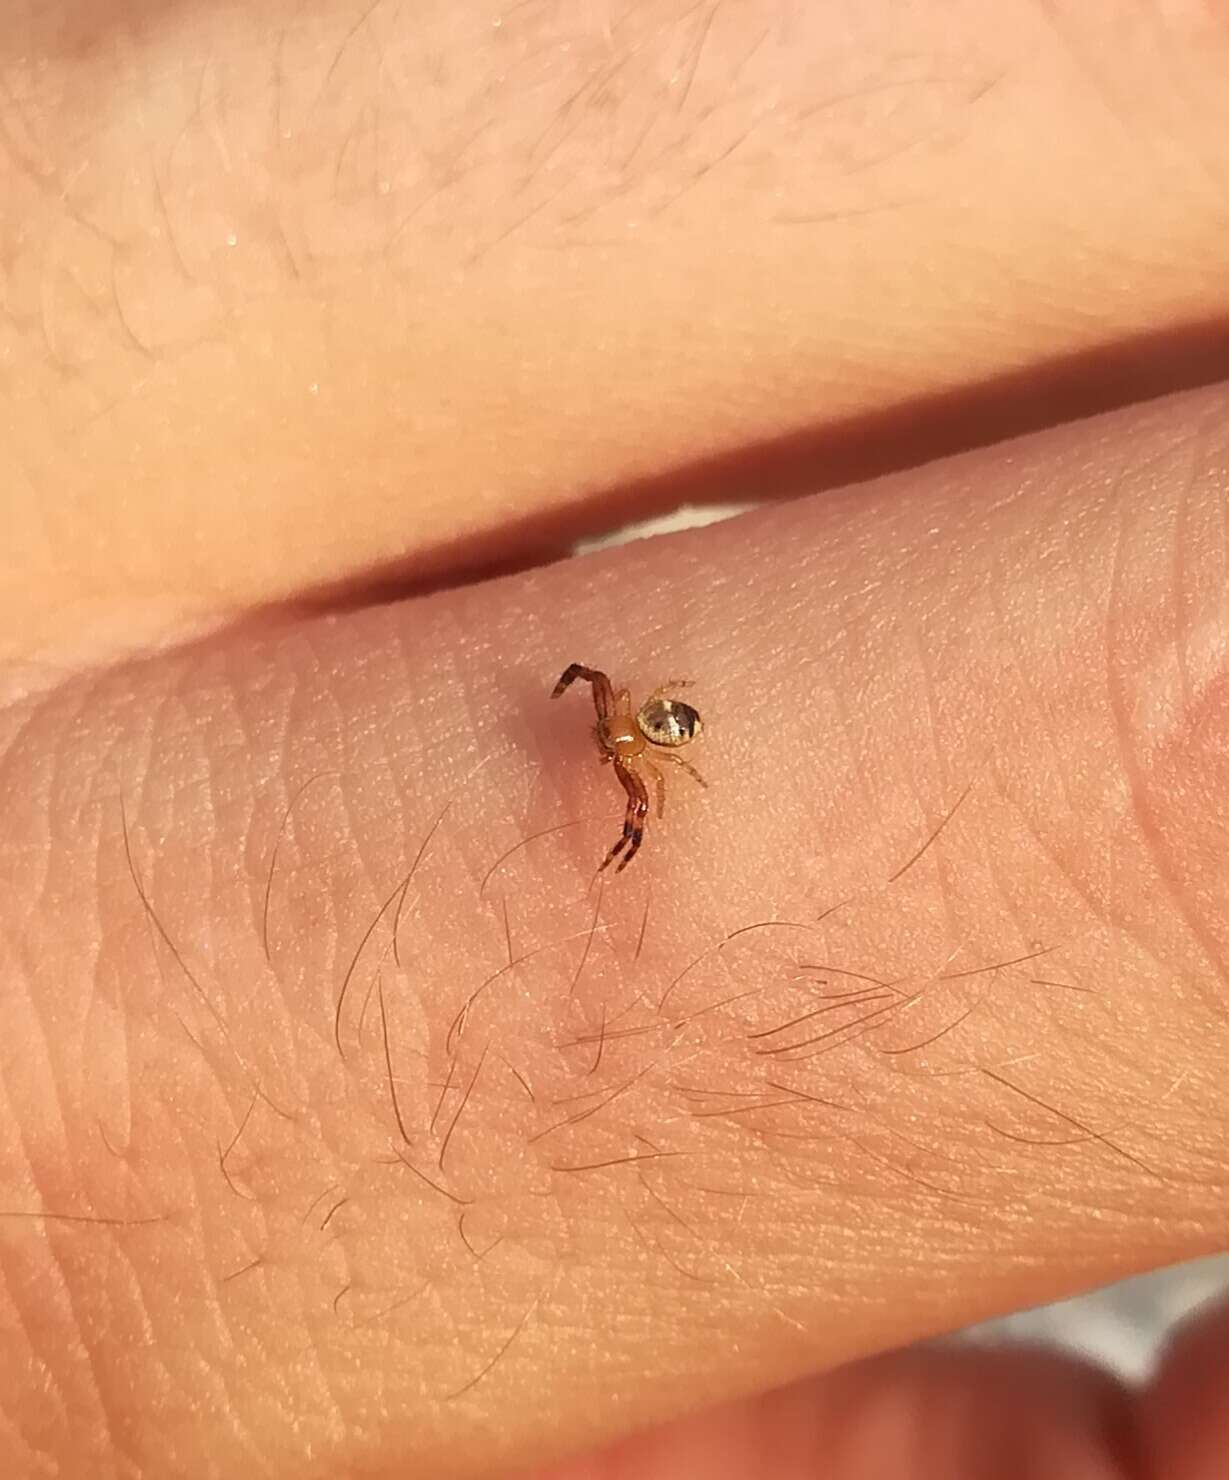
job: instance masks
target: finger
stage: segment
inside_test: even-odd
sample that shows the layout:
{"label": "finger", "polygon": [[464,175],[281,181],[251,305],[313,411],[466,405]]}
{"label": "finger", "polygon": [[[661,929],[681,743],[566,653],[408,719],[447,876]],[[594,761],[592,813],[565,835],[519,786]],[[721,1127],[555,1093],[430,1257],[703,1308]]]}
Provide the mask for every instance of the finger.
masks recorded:
{"label": "finger", "polygon": [[[0,713],[0,948],[6,1322],[0,1381],[12,1431],[42,1468],[86,1474],[110,1444],[161,1474],[172,1449],[227,1469],[303,1467],[487,1476],[988,1316],[1224,1245],[1226,1080],[1225,699],[1224,392],[1180,399],[723,526],[416,602],[245,634],[107,672]],[[570,661],[596,664],[641,695],[671,671],[695,676],[703,791],[683,777],[632,866],[591,889],[623,793],[595,758],[586,703],[550,699],[551,683]]]}
{"label": "finger", "polygon": [[1170,1480],[1218,1480],[1229,1466],[1229,1417],[1224,1396],[1229,1389],[1229,1307],[1222,1304],[1187,1321],[1174,1335],[1161,1366],[1141,1405],[1143,1443],[1151,1468],[1147,1473]]}
{"label": "finger", "polygon": [[[1218,373],[1226,304],[1222,218],[1228,33],[1213,6],[1002,3],[988,29],[979,5],[739,6],[651,0],[613,24],[564,0],[492,12],[474,0],[417,6],[411,28],[396,9],[342,0],[240,7],[182,3],[135,32],[127,4],[62,0],[30,9],[2,38],[14,148],[0,159],[8,222],[4,412],[0,659],[49,665],[45,676],[279,601],[351,599],[381,582],[436,580],[557,550],[574,536],[687,498],[817,486],[1082,409]],[[962,422],[958,392],[1001,380]],[[723,456],[773,446],[771,463],[723,465]],[[110,35],[123,34],[126,62],[117,72]]]}
{"label": "finger", "polygon": [[535,1474],[535,1480],[672,1480],[701,1475],[707,1480],[861,1480],[1052,1480],[1138,1480],[1134,1397],[1106,1372],[1074,1359],[1030,1351],[931,1350],[894,1354],[711,1411],[623,1441],[607,1450]]}

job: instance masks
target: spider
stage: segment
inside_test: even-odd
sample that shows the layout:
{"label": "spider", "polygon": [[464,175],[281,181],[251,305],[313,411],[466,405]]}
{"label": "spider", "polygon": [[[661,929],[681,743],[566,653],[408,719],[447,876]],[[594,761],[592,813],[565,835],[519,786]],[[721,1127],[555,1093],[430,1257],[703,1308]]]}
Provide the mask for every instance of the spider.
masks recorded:
{"label": "spider", "polygon": [[615,872],[623,871],[640,849],[648,810],[648,792],[639,767],[646,766],[655,779],[658,819],[664,814],[665,779],[656,761],[669,761],[683,768],[701,787],[708,785],[692,764],[672,752],[695,738],[702,726],[699,711],[680,700],[666,697],[668,690],[689,686],[688,681],[674,680],[658,687],[634,713],[628,689],[614,690],[608,675],[599,670],[574,662],[567,667],[553,689],[552,698],[558,697],[578,678],[591,684],[597,720],[594,732],[603,762],[611,763],[628,799],[622,835],[610,849],[598,871],[604,869],[627,848]]}

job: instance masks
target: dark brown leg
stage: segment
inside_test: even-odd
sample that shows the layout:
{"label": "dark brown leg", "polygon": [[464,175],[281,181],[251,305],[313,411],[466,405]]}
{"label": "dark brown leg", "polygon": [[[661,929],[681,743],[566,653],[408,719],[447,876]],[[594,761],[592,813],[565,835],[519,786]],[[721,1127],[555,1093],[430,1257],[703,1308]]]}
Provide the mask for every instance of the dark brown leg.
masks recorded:
{"label": "dark brown leg", "polygon": [[636,772],[615,760],[615,771],[628,796],[628,803],[622,835],[612,847],[600,867],[599,872],[604,869],[627,847],[628,851],[618,865],[616,872],[622,871],[631,861],[641,846],[644,829],[644,821],[648,811],[648,793],[643,781]]}
{"label": "dark brown leg", "polygon": [[578,663],[572,663],[562,673],[552,692],[552,698],[559,697],[576,679],[583,679],[591,684],[596,712],[599,720],[604,720],[612,713],[614,706],[614,696],[612,686],[609,679],[605,673]]}

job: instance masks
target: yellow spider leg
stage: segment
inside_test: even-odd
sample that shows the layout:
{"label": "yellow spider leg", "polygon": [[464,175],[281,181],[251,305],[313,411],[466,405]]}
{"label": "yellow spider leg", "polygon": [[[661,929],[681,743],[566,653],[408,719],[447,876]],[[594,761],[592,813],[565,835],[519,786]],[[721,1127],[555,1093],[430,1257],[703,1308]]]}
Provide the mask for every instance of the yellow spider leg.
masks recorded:
{"label": "yellow spider leg", "polygon": [[709,784],[692,764],[680,756],[670,751],[657,748],[654,752],[654,759],[668,761],[681,767],[701,786],[707,788]]}
{"label": "yellow spider leg", "polygon": [[651,759],[646,754],[643,758],[645,766],[649,769],[654,778],[656,795],[656,815],[659,820],[664,817],[665,799],[665,779],[664,775]]}
{"label": "yellow spider leg", "polygon": [[694,681],[685,679],[671,679],[655,688],[649,695],[645,702],[650,703],[654,700],[681,689],[694,686]]}

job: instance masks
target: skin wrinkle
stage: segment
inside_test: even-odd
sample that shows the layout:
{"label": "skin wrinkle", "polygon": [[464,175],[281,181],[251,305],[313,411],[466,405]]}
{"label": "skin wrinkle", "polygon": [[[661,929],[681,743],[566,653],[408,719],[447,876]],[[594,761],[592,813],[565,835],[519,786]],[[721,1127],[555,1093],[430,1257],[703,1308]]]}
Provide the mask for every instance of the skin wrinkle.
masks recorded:
{"label": "skin wrinkle", "polygon": [[[135,1450],[124,1438],[124,1400],[127,1396],[122,1387],[115,1388],[113,1364],[105,1353],[105,1344],[98,1339],[99,1324],[95,1317],[85,1314],[92,1304],[96,1288],[114,1289],[116,1265],[123,1265],[132,1286],[138,1292],[145,1315],[151,1312],[136,1258],[129,1254],[119,1239],[107,1242],[101,1254],[105,1273],[101,1280],[75,1280],[66,1261],[62,1266],[65,1291],[76,1315],[76,1327],[81,1337],[80,1344],[90,1368],[108,1445],[135,1460]],[[76,1059],[67,1054],[64,1059],[78,1066],[89,1063],[89,1055],[78,1052]],[[74,1421],[81,1421],[80,1406],[74,1401]],[[143,1321],[144,1336],[151,1332],[149,1319]],[[117,1199],[117,1202],[132,1206],[132,1199]],[[81,1292],[74,1299],[74,1291]]]}
{"label": "skin wrinkle", "polygon": [[[993,628],[1002,634],[999,645],[1010,653],[1007,666],[1016,681],[1027,686],[1031,701],[1031,712],[1037,716],[1055,757],[1061,754],[1046,696],[1037,684],[1029,684],[1026,665],[1021,660],[1019,643],[1012,629],[1027,630],[1027,619],[1017,614],[1017,620],[1011,622],[993,582],[986,586],[986,598],[994,618]],[[1014,902],[993,850],[984,850],[986,865],[996,879],[999,898],[1006,902],[1021,939],[1030,938],[1019,905]],[[1079,811],[1068,785],[1065,768],[1059,765],[1053,767],[1069,816],[1076,817]],[[1001,801],[1008,801],[1001,788],[996,788]],[[1055,865],[1060,862],[1053,853],[1047,850]],[[1034,840],[1040,844],[1043,840],[1034,832]],[[1017,815],[1024,821],[1024,815],[1017,811]],[[1085,903],[1092,903],[1086,894]]]}
{"label": "skin wrinkle", "polygon": [[[256,1458],[257,1442],[251,1425],[243,1421],[242,1389],[239,1376],[229,1376],[225,1362],[210,1338],[210,1332],[220,1327],[225,1330],[224,1303],[219,1285],[218,1321],[201,1330],[202,1340],[195,1341],[190,1348],[196,1359],[192,1366],[192,1379],[183,1387],[198,1395],[202,1375],[217,1383],[227,1396],[227,1401],[212,1404],[212,1410],[225,1421],[231,1434],[244,1441],[244,1463],[251,1464]],[[149,1343],[151,1351],[170,1351],[181,1360],[188,1351],[180,1325],[176,1323],[173,1341],[168,1339],[168,1330],[158,1337],[160,1323],[150,1300],[150,1281],[141,1285],[148,1332],[158,1338]],[[203,1160],[194,1173],[194,1194],[190,1205],[201,1210],[209,1206],[209,1164]],[[183,1141],[181,1160],[184,1166],[194,1166],[193,1144]],[[134,1469],[140,1462],[138,1453],[145,1445],[134,1437]],[[164,1107],[168,1122],[175,1119],[176,1106],[169,1103]],[[172,1392],[179,1383],[168,1366],[166,1374]],[[158,1272],[156,1266],[151,1272],[152,1287],[157,1290]],[[95,1345],[106,1345],[100,1338],[94,1337]],[[237,1344],[231,1340],[231,1350],[237,1354]],[[193,1327],[188,1325],[186,1334],[191,1335]],[[133,1263],[134,1277],[140,1278]],[[198,1226],[204,1231],[203,1219]]]}
{"label": "skin wrinkle", "polygon": [[[13,1268],[18,1262],[11,1254],[8,1241],[4,1240],[0,1253],[5,1269],[5,1283],[10,1297],[5,1301],[6,1318],[16,1318],[26,1341],[32,1373],[44,1392],[52,1392],[59,1405],[53,1421],[64,1424],[70,1412],[76,1412],[84,1419],[80,1405],[70,1397],[62,1364],[55,1359],[63,1354],[57,1348],[57,1337],[41,1317],[50,1304],[46,1288],[48,1282],[45,1275],[40,1279],[38,1316],[34,1315],[30,1302],[23,1298],[25,1281],[21,1277],[25,1270]],[[21,1435],[26,1448],[38,1450],[38,1440],[28,1431]],[[11,1108],[11,1095],[5,1092],[6,1109]],[[30,1179],[37,1189],[37,1182],[32,1175]],[[61,1290],[61,1298],[66,1300],[66,1292]],[[15,1415],[14,1426],[21,1427]]]}
{"label": "skin wrinkle", "polygon": [[[331,697],[327,689],[320,696],[317,681],[322,670],[310,642],[299,641],[294,644],[295,653],[286,652],[282,670],[290,676],[273,727],[272,749],[281,758],[284,774],[293,774],[301,751],[306,751],[314,772],[329,765],[329,756],[336,756],[341,725],[334,705],[331,710],[337,722],[324,737],[309,733],[307,745],[292,746],[292,736],[302,733],[303,725],[295,726],[295,715],[306,684],[310,685],[314,702],[302,706],[313,727],[319,725],[320,698],[327,702]],[[337,830],[347,842],[353,835],[343,770],[334,766],[338,778],[335,795],[345,814],[345,824]],[[335,915],[329,921],[326,937],[334,942],[330,966],[335,968],[341,945],[339,922]],[[299,652],[307,661],[307,673],[301,673],[301,664],[293,660]],[[332,909],[332,897],[330,893],[327,906]]]}
{"label": "skin wrinkle", "polygon": [[[1121,765],[1128,780],[1140,826],[1140,835],[1169,898],[1203,956],[1217,973],[1222,988],[1229,984],[1229,966],[1206,925],[1195,913],[1176,877],[1171,860],[1156,831],[1154,811],[1144,778],[1144,766],[1132,736],[1132,719],[1125,693],[1119,658],[1129,640],[1129,625],[1121,618],[1125,602],[1122,594],[1124,549],[1131,512],[1125,502],[1119,513],[1117,536],[1114,543],[1107,612],[1110,629],[1107,635],[1107,688],[1114,713]],[[1184,485],[1178,488],[1177,498],[1190,496],[1189,472]],[[1121,634],[1113,629],[1121,624]]]}
{"label": "skin wrinkle", "polygon": [[1204,453],[1206,466],[1206,450],[1192,446],[1192,465],[1189,482],[1185,491],[1180,489],[1176,498],[1173,536],[1171,542],[1172,569],[1171,584],[1171,596],[1176,608],[1177,639],[1174,646],[1174,656],[1177,666],[1183,707],[1189,711],[1194,708],[1195,690],[1189,669],[1188,636],[1191,630],[1188,611],[1186,624],[1182,622],[1182,604],[1188,589],[1185,549],[1189,534],[1190,497],[1197,468],[1200,464],[1200,453]]}
{"label": "skin wrinkle", "polygon": [[[80,1256],[79,1242],[74,1244],[71,1231],[65,1238],[61,1249],[55,1249],[60,1237],[49,1231],[48,1245],[59,1267],[60,1283],[71,1317],[71,1325],[80,1338],[73,1349],[87,1370],[94,1410],[90,1417],[95,1444],[100,1448],[117,1448],[121,1454],[128,1450],[124,1440],[124,1427],[116,1401],[114,1367],[100,1343],[94,1340],[95,1324],[87,1313],[92,1303],[90,1283],[73,1275],[74,1256]],[[80,1414],[81,1395],[79,1388],[73,1394],[70,1410],[75,1418]],[[103,1258],[113,1265],[113,1248],[107,1248]],[[54,1372],[55,1362],[48,1364]],[[100,1423],[102,1434],[96,1432]]]}
{"label": "skin wrinkle", "polygon": [[[354,809],[352,793],[344,761],[349,759],[344,750],[345,719],[333,689],[326,681],[312,686],[318,697],[323,697],[335,719],[339,765],[339,779],[338,792],[344,812],[344,823],[342,834],[346,839],[348,851],[356,855],[358,865],[372,889],[377,886],[369,865],[364,862],[361,847],[356,848],[356,841],[363,836]],[[344,946],[339,908],[337,922],[337,934],[333,950],[334,960],[331,964],[335,967],[338,959],[348,959],[348,947]],[[312,677],[322,681],[328,672],[327,665],[320,661],[314,650],[312,656]]]}
{"label": "skin wrinkle", "polygon": [[[1095,916],[1110,908],[1114,892],[1110,875],[1099,886],[1081,877],[1072,871],[1069,860],[1061,856],[1054,843],[1043,836],[1036,826],[1029,812],[1014,803],[1000,784],[998,789],[1001,800],[1014,808],[1022,824],[1027,827],[1034,841],[1063,873],[1069,883]],[[1033,697],[1033,707],[1043,714],[1047,731],[1052,735],[1056,758],[1064,753],[1053,724],[1051,711],[1043,702],[1045,692],[1034,683],[1029,682],[1025,666],[1017,660],[1014,665]],[[1072,791],[1067,767],[1060,764],[1051,769],[1058,779],[1069,815],[1075,817],[1083,810]],[[1141,939],[1138,943],[1141,949],[1149,951],[1158,966],[1163,964],[1163,957]],[[1106,846],[1107,866],[1112,867],[1111,839],[1107,835]],[[989,598],[997,604],[997,598],[992,590]],[[1019,632],[1027,630],[1017,625]],[[1004,623],[1004,631],[1011,629]],[[1098,598],[1096,605],[1102,604]]]}
{"label": "skin wrinkle", "polygon": [[[192,1350],[191,1390],[199,1403],[201,1388],[212,1389],[206,1402],[217,1415],[231,1451],[246,1471],[256,1467],[261,1461],[259,1432],[244,1415],[244,1382],[239,1345],[233,1339],[225,1318],[225,1303],[219,1283],[214,1321],[202,1330],[203,1340],[198,1340]],[[133,1435],[134,1468],[143,1463],[147,1442],[139,1432]],[[184,1352],[182,1344],[176,1354],[182,1359]],[[270,1473],[266,1464],[263,1472]]]}
{"label": "skin wrinkle", "polygon": [[[933,747],[931,758],[931,774],[937,791],[942,796],[950,783],[942,761],[941,743],[944,730],[938,721],[938,712],[932,678],[926,658],[923,633],[920,627],[915,627],[910,633],[917,671],[920,676],[921,697],[928,717],[927,732]],[[941,906],[946,917],[950,934],[958,934],[958,924],[955,914],[955,902],[945,866],[945,854],[935,851],[932,861],[940,887]],[[925,820],[927,815],[926,799],[919,796],[917,800],[918,811]]]}
{"label": "skin wrinkle", "polygon": [[[1097,39],[1086,34],[1087,21],[1081,7],[1066,0],[1036,0],[1039,11],[1047,18],[1055,34],[1104,106],[1107,114],[1136,147],[1154,155],[1176,185],[1187,173],[1196,177],[1210,198],[1224,195],[1227,171],[1207,144],[1205,128],[1185,132],[1183,125],[1211,100],[1205,93],[1200,76],[1181,49],[1194,39],[1197,46],[1225,46],[1224,27],[1201,25],[1188,13],[1166,17],[1164,4],[1150,3],[1118,10],[1120,51],[1126,53],[1140,70],[1147,69],[1159,85],[1146,91],[1131,86],[1121,73],[1107,67]],[[1208,7],[1214,17],[1220,7]]]}
{"label": "skin wrinkle", "polygon": [[[1000,801],[1013,809],[1015,815],[1028,832],[1031,839],[1062,875],[1072,890],[1091,913],[1096,913],[1102,903],[1083,881],[1069,874],[1066,870],[1065,861],[1059,858],[1053,845],[1042,835],[1029,815],[1022,807],[1012,801],[1000,785],[998,792]],[[1151,951],[1151,958],[1158,967],[1163,964],[1161,956]],[[1141,949],[1148,949],[1141,943]]]}

